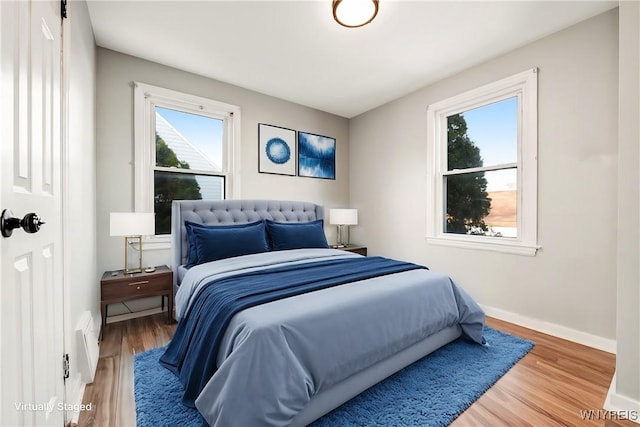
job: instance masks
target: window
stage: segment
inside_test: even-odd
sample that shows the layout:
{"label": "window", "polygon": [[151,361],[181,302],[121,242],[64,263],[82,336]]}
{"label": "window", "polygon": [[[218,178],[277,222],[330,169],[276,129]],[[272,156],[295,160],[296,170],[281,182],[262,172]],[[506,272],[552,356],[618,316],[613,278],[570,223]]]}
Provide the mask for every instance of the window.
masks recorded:
{"label": "window", "polygon": [[238,180],[233,173],[236,169],[238,152],[235,142],[239,140],[240,107],[140,83],[135,83],[135,192],[135,211],[155,212],[155,236],[166,236],[161,242],[167,241],[171,230],[171,204],[173,200],[200,199],[221,200],[238,194]]}
{"label": "window", "polygon": [[430,160],[428,178],[429,199],[427,238],[429,243],[531,255],[535,255],[537,248],[537,70],[533,69],[434,104],[428,107],[428,148]]}

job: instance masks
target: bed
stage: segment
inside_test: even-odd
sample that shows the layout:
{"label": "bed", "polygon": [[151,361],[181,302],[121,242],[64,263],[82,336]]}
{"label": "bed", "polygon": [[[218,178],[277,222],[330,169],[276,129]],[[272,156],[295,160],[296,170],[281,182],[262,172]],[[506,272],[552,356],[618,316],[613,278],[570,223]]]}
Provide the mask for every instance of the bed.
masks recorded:
{"label": "bed", "polygon": [[[447,276],[416,265],[379,257],[367,257],[331,248],[317,241],[323,218],[323,206],[302,202],[251,200],[230,201],[174,201],[172,208],[172,264],[176,294],[176,316],[179,323],[173,338],[161,360],[162,364],[179,376],[185,388],[183,403],[197,408],[207,423],[213,426],[246,425],[305,426],[387,377],[462,335],[481,344],[484,314],[478,305]],[[267,249],[261,241],[256,250],[236,256],[211,259],[202,256],[216,251],[223,240],[233,247],[261,227],[267,227]],[[232,311],[214,298],[225,300],[235,298],[237,307]],[[201,259],[194,264],[193,259],[197,249]],[[252,296],[239,295],[247,290]]]}

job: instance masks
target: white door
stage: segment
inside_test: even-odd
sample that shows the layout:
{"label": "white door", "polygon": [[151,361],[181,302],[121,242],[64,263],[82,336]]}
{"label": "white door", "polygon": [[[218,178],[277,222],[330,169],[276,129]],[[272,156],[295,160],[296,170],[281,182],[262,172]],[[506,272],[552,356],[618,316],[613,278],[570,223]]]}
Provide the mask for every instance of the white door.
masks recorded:
{"label": "white door", "polygon": [[9,1],[0,0],[1,87],[0,92],[0,210],[9,209],[19,218],[30,212],[36,213],[46,222],[37,233],[29,234],[19,228],[14,230],[11,237],[0,237],[0,424],[15,426],[64,425],[64,385],[62,364],[63,346],[63,297],[61,197],[61,100],[60,93],[61,23],[60,0]]}

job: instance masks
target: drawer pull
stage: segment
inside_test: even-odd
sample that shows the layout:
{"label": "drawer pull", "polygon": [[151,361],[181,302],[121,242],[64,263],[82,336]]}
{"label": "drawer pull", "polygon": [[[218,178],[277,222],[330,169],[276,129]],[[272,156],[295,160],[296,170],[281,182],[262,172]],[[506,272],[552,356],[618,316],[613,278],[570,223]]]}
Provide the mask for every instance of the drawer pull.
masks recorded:
{"label": "drawer pull", "polygon": [[[148,279],[147,281],[141,281],[129,283],[128,286],[134,286],[147,284],[149,283]],[[139,287],[138,288],[139,290]]]}

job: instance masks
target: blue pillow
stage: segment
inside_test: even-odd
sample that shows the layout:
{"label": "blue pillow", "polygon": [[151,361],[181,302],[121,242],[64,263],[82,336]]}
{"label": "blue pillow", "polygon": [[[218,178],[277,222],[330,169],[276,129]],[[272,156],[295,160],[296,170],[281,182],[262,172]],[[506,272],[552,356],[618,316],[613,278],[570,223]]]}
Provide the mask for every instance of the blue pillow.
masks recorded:
{"label": "blue pillow", "polygon": [[193,231],[193,228],[215,229],[222,227],[233,228],[237,228],[249,226],[259,223],[260,221],[252,223],[233,224],[225,225],[207,225],[188,221],[184,220],[185,224],[188,246],[187,259],[185,265],[188,268],[198,264],[198,256],[196,246],[196,242]]}
{"label": "blue pillow", "polygon": [[260,221],[252,223],[229,225],[204,225],[185,221],[189,246],[186,268],[202,263],[237,256],[269,251],[264,221]]}
{"label": "blue pillow", "polygon": [[193,227],[207,228],[208,226],[201,224],[185,221],[185,225],[186,233],[187,237],[188,247],[187,257],[185,265],[188,268],[196,264],[197,258],[197,253],[195,243],[195,238],[192,231]]}
{"label": "blue pillow", "polygon": [[325,235],[323,225],[323,220],[318,220],[310,222],[299,222],[285,223],[266,220],[266,227],[269,236],[272,250],[281,250],[305,248],[329,248]]}

